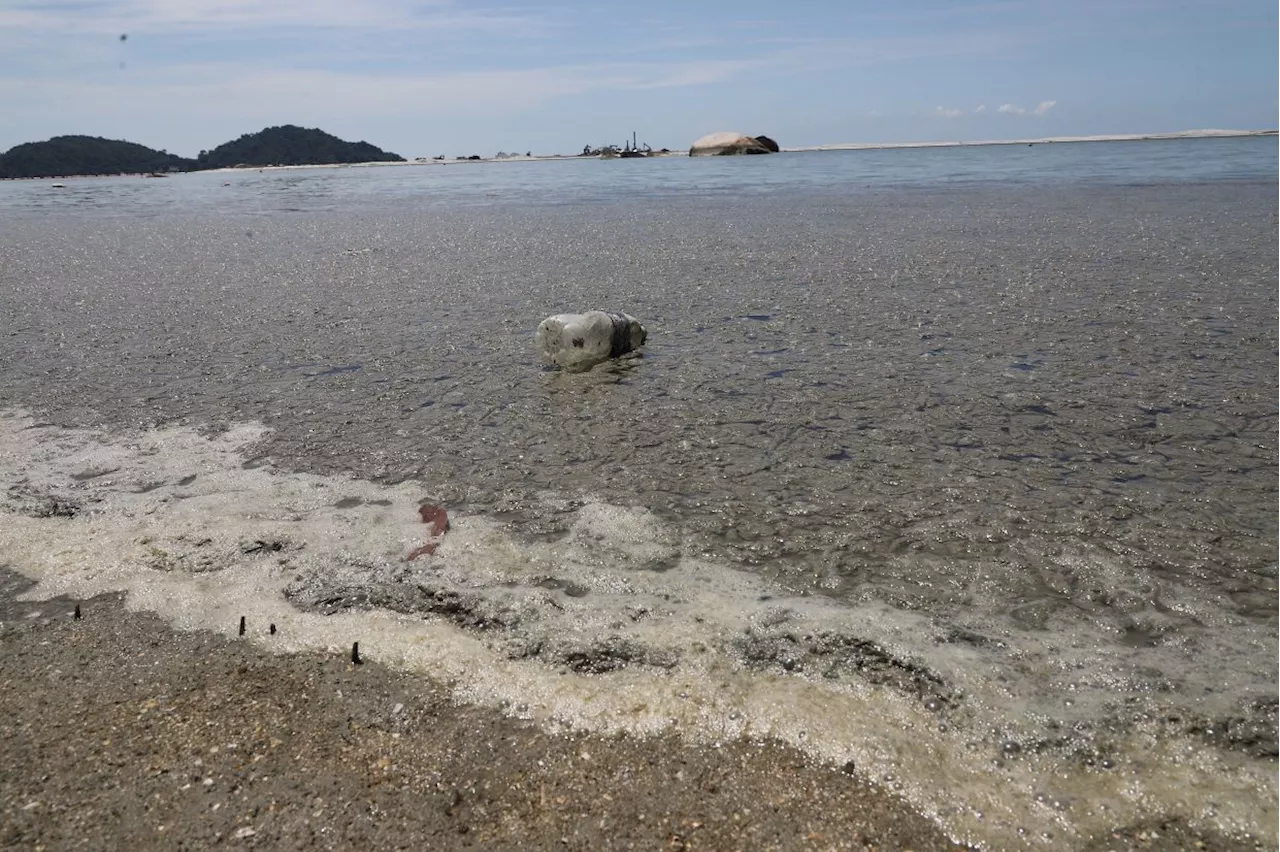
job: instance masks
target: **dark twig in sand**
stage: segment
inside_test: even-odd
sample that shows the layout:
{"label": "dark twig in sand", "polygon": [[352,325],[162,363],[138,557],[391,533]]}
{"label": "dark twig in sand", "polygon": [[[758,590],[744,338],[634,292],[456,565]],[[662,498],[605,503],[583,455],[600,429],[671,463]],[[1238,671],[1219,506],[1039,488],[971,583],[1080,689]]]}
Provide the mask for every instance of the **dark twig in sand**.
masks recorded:
{"label": "dark twig in sand", "polygon": [[73,620],[80,621],[82,617],[80,605],[78,603],[75,607],[73,615]]}
{"label": "dark twig in sand", "polygon": [[354,642],[352,646],[351,655],[351,662],[354,664],[359,665],[363,662],[360,656],[359,649],[359,642]]}
{"label": "dark twig in sand", "polygon": [[246,631],[246,619],[244,615],[240,617],[238,633],[240,636],[244,636]]}

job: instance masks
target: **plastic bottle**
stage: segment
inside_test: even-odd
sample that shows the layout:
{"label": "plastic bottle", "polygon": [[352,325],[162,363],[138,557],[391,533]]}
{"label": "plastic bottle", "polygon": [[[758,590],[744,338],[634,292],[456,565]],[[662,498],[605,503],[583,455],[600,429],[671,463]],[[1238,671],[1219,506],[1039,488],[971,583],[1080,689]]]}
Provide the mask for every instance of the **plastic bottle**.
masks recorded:
{"label": "plastic bottle", "polygon": [[627,314],[595,310],[580,314],[561,314],[549,317],[539,325],[536,335],[536,345],[544,360],[571,372],[581,372],[591,369],[595,365],[630,352],[644,344],[647,334],[640,322]]}

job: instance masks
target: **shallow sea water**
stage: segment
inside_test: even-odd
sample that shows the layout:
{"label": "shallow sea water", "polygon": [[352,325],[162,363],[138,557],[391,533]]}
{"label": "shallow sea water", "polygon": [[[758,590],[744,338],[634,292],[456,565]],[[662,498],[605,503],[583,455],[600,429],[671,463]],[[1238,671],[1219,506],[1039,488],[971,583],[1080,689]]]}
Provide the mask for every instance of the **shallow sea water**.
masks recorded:
{"label": "shallow sea water", "polygon": [[[1277,213],[1274,138],[1082,145],[1000,149],[822,153],[736,160],[588,161],[312,170],[70,182],[65,196],[37,181],[0,185],[0,510],[0,561],[41,581],[37,595],[122,588],[182,626],[232,630],[241,611],[289,625],[282,647],[340,647],[356,632],[368,656],[452,678],[461,697],[554,723],[601,730],[678,728],[695,737],[774,736],[883,780],[962,839],[995,847],[1073,848],[1115,826],[1162,815],[1275,842],[1276,746]],[[649,340],[639,355],[573,376],[537,364],[532,332],[547,314],[594,308],[627,311],[647,324]],[[433,556],[404,561],[426,534],[415,511],[423,500],[447,507],[453,524]]]}

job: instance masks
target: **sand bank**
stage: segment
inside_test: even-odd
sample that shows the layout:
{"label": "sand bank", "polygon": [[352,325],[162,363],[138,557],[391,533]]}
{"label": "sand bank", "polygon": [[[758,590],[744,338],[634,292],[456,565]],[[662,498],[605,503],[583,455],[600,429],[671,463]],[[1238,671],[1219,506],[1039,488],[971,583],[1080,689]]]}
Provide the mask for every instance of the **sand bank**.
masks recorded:
{"label": "sand bank", "polygon": [[[881,849],[960,850],[929,820],[857,772],[818,764],[797,751],[766,741],[735,741],[715,747],[692,745],[673,735],[646,738],[555,732],[492,711],[453,703],[447,685],[334,654],[273,655],[249,643],[204,632],[175,632],[150,613],[129,613],[118,595],[28,602],[18,599],[30,582],[0,568],[0,848],[204,849],[221,842],[274,849],[319,848],[748,849]],[[1092,841],[1085,849],[1247,850],[1261,847],[1193,831],[1176,821],[1122,827]],[[248,632],[264,633],[269,625],[249,623]]]}
{"label": "sand bank", "polygon": [[[455,705],[446,686],[367,663],[356,667],[346,655],[275,655],[206,632],[176,633],[151,614],[129,613],[115,594],[80,603],[83,620],[73,620],[74,601],[20,602],[14,596],[27,582],[0,570],[0,767],[0,848],[196,849],[230,841],[274,849],[333,848],[737,849],[957,849],[934,824],[888,792],[853,775],[816,764],[798,752],[767,742],[732,742],[717,748],[692,746],[675,737],[604,737],[550,732],[492,711]],[[263,634],[269,625],[250,623],[248,631]]]}
{"label": "sand bank", "polygon": [[1240,137],[1277,135],[1277,130],[1238,130],[1204,129],[1162,133],[1078,136],[1040,137],[994,140],[873,143],[847,143],[791,148],[783,149],[791,152],[810,151],[861,150],[901,148],[967,147],[1005,145],[1023,145],[1063,143],[1172,140],[1179,139]]}

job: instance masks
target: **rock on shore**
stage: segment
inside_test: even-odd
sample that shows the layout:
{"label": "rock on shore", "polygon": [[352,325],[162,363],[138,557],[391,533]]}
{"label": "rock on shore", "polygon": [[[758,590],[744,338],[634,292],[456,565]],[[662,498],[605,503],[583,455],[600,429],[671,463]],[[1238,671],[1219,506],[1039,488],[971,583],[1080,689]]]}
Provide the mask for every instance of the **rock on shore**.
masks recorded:
{"label": "rock on shore", "polygon": [[778,151],[777,143],[767,137],[754,137],[735,132],[720,132],[701,137],[691,145],[689,151],[689,156],[707,156],[749,154],[764,154]]}

